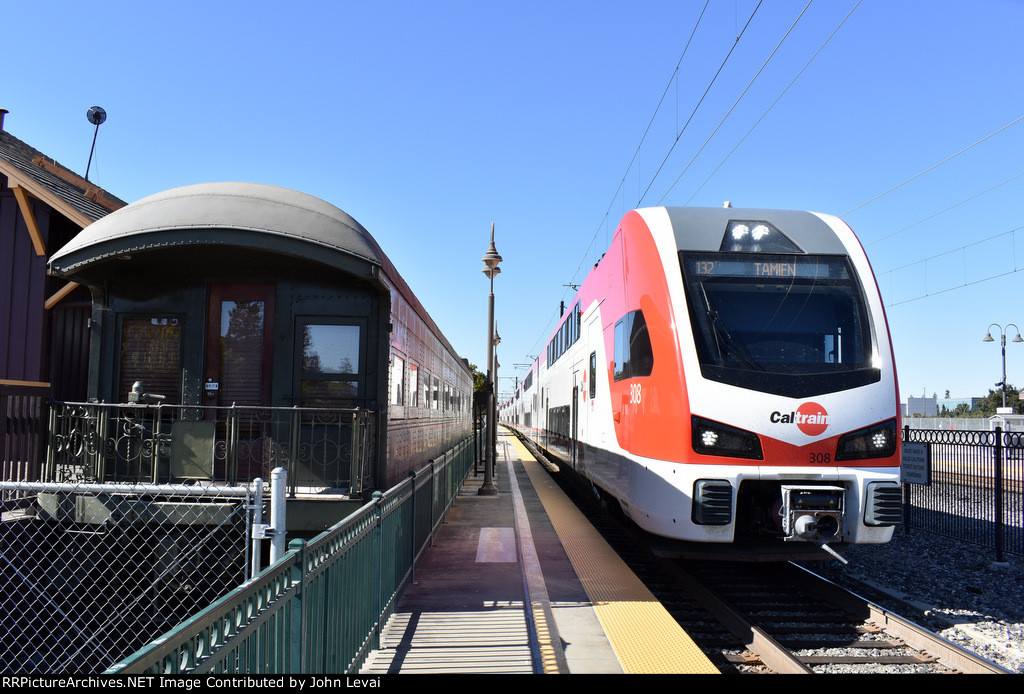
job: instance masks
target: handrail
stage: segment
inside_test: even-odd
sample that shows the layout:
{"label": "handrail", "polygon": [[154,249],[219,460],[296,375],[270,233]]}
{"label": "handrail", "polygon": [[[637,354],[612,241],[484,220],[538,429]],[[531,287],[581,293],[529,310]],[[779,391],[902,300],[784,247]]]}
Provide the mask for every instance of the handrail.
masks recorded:
{"label": "handrail", "polygon": [[[416,559],[431,540],[473,466],[473,446],[469,436],[445,454],[386,492],[375,492],[373,500],[309,541],[293,540],[281,560],[147,646],[110,668],[107,674],[292,673],[357,672],[372,650],[378,647],[381,631],[411,576]],[[270,640],[274,648],[260,647]],[[431,513],[421,513],[425,504]]]}

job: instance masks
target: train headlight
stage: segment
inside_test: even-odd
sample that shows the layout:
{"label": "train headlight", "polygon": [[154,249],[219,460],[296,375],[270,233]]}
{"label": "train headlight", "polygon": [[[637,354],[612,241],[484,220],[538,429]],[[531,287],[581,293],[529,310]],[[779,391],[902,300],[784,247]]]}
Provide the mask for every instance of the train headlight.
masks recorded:
{"label": "train headlight", "polygon": [[721,245],[720,250],[724,252],[755,252],[798,253],[803,252],[798,246],[776,227],[768,222],[747,220],[731,220],[728,224]]}
{"label": "train headlight", "polygon": [[889,457],[895,454],[897,437],[895,418],[867,428],[852,432],[841,437],[838,443],[835,459],[838,461]]}
{"label": "train headlight", "polygon": [[753,433],[696,416],[692,416],[692,445],[695,452],[706,455],[755,459],[763,459],[763,455],[760,441],[757,435]]}

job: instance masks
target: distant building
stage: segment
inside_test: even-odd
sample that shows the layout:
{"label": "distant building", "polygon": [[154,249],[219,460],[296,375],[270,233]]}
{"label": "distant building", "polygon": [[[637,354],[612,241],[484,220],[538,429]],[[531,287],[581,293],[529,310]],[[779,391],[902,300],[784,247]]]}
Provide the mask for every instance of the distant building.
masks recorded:
{"label": "distant building", "polygon": [[945,416],[953,413],[956,409],[962,405],[966,405],[966,410],[972,410],[985,399],[981,397],[967,397],[969,398],[949,399],[939,399],[936,404],[937,410],[937,416]]}
{"label": "distant building", "polygon": [[83,287],[47,275],[47,264],[50,257],[86,226],[126,204],[2,129],[5,110],[0,109],[0,386],[50,386],[52,397],[62,400],[84,400],[87,393],[89,338],[88,328],[91,311],[91,294]]}
{"label": "distant building", "polygon": [[937,398],[921,397],[920,398],[908,397],[907,403],[903,408],[903,416],[908,417],[933,417],[937,416]]}

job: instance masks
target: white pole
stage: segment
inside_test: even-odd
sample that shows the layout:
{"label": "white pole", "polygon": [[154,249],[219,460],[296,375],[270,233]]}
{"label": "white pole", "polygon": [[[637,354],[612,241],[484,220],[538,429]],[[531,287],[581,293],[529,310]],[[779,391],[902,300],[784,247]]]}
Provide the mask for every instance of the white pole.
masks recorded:
{"label": "white pole", "polygon": [[271,473],[271,528],[272,534],[270,563],[274,564],[283,556],[286,550],[286,494],[287,472],[283,467],[277,467]]}

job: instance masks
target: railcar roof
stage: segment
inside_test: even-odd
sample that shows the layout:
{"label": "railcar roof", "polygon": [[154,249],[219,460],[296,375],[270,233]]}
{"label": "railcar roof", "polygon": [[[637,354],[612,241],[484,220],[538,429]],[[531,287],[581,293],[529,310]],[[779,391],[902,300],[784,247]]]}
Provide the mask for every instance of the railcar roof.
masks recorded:
{"label": "railcar roof", "polygon": [[248,231],[262,236],[268,245],[299,242],[324,247],[360,258],[378,266],[382,264],[383,253],[366,229],[346,213],[323,200],[294,190],[262,184],[225,182],[192,185],[161,192],[133,203],[89,225],[51,259],[51,271],[55,274],[64,274],[102,259],[155,247],[204,243],[204,232],[211,230]]}

